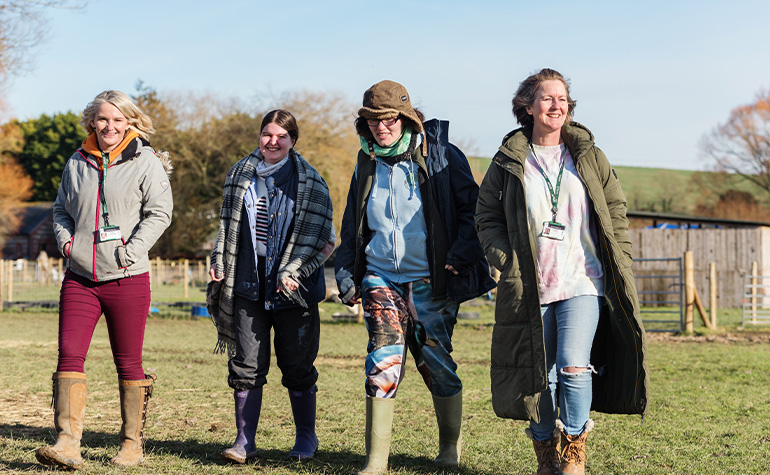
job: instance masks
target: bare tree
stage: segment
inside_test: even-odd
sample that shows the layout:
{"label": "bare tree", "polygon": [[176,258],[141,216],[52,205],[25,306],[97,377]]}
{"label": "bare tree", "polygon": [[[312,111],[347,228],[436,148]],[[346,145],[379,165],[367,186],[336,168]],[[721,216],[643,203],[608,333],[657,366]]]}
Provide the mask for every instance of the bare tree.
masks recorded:
{"label": "bare tree", "polygon": [[720,125],[702,139],[701,147],[704,152],[715,160],[718,170],[736,173],[770,193],[770,92],[763,91],[758,94],[755,102],[750,104],[737,107],[731,111],[729,118],[725,123]]}
{"label": "bare tree", "polygon": [[45,39],[47,20],[45,16],[45,10],[52,8],[67,8],[76,9],[85,7],[85,1],[61,0],[0,0],[0,84],[4,83],[8,76],[19,74],[28,70],[31,66],[31,55],[28,53]]}

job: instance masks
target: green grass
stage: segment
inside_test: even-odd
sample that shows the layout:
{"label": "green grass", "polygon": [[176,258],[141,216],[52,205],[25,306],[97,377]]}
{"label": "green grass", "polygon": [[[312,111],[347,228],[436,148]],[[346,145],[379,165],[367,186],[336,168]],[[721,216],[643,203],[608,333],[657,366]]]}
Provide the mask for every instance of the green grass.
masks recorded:
{"label": "green grass", "polygon": [[[293,426],[287,392],[280,384],[280,370],[271,367],[257,438],[260,458],[243,468],[220,463],[219,452],[234,439],[232,394],[226,383],[226,358],[212,353],[216,335],[211,321],[164,313],[148,320],[144,353],[145,367],[159,376],[149,410],[145,466],[131,470],[111,468],[107,462],[117,449],[120,420],[116,376],[103,320],[97,327],[86,364],[89,381],[88,406],[83,440],[84,474],[119,473],[186,473],[350,474],[364,466],[364,414],[363,363],[367,336],[363,325],[335,323],[330,316],[342,307],[323,303],[320,352],[319,356],[318,433],[321,443],[317,459],[300,465],[284,459],[293,442]],[[588,442],[588,465],[590,474],[765,474],[770,445],[770,339],[765,332],[739,330],[732,313],[724,312],[728,329],[702,336],[676,337],[658,334],[649,336],[649,361],[652,383],[652,400],[643,424],[639,417],[591,413],[597,425]],[[54,440],[50,376],[55,368],[57,352],[57,314],[53,312],[0,312],[0,408],[0,472],[21,473],[47,471],[34,460],[35,449]],[[492,329],[492,305],[485,304],[462,310],[482,313],[479,320],[460,320],[454,332],[455,355],[464,384],[464,452],[461,473],[485,475],[534,473],[535,463],[532,447],[523,433],[525,422],[499,419],[492,412],[489,377],[489,347]],[[431,462],[439,445],[430,397],[411,361],[397,399],[390,464],[392,474],[436,474]]]}

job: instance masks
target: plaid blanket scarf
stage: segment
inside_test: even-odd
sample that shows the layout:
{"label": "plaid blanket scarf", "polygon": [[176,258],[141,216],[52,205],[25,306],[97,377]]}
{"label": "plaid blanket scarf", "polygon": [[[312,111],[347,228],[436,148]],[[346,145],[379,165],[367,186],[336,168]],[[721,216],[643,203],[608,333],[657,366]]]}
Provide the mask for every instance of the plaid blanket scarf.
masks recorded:
{"label": "plaid blanket scarf", "polygon": [[[232,357],[235,352],[235,325],[233,313],[233,304],[235,280],[235,268],[239,247],[240,225],[245,194],[256,171],[257,165],[263,158],[257,149],[248,156],[236,163],[228,173],[224,186],[224,196],[220,216],[220,224],[215,246],[212,252],[211,261],[217,275],[224,275],[224,279],[218,282],[212,281],[208,284],[207,293],[208,310],[217,329],[218,338],[214,353],[226,353]],[[295,163],[298,175],[298,186],[295,204],[295,225],[280,263],[278,274],[279,282],[289,276],[300,282],[322,265],[325,259],[321,252],[332,236],[332,204],[327,184],[314,168],[300,155],[292,149],[290,154]],[[308,306],[298,291],[283,293],[284,297],[304,307]]]}

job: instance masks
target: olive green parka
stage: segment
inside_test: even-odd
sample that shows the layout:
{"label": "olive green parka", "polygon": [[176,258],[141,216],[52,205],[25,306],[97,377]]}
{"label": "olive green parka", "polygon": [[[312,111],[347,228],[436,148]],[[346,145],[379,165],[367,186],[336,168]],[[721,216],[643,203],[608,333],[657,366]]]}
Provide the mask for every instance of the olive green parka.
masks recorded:
{"label": "olive green parka", "polygon": [[[547,385],[546,356],[538,288],[534,240],[528,228],[523,177],[532,131],[531,126],[514,130],[506,136],[481,184],[476,215],[477,232],[490,264],[500,270],[491,351],[491,376],[493,408],[499,417],[540,422],[539,400]],[[598,236],[596,246],[603,265],[605,299],[591,353],[591,363],[597,371],[593,378],[592,410],[609,413],[645,414],[649,393],[649,374],[646,363],[646,339],[639,311],[639,303],[631,268],[632,260],[626,213],[626,201],[615,173],[601,150],[595,146],[592,133],[580,124],[573,122],[562,127],[562,138],[570,152],[586,190]]]}

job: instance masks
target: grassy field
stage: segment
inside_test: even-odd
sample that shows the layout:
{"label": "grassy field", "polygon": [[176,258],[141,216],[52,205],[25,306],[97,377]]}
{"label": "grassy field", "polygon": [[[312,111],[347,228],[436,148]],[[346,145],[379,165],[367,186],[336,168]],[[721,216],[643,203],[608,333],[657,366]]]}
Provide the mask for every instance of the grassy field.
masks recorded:
{"label": "grassy field", "polygon": [[[212,353],[216,335],[209,319],[193,319],[165,313],[148,321],[144,356],[146,369],[159,375],[146,426],[147,464],[132,470],[111,468],[107,462],[117,449],[120,420],[116,376],[104,322],[97,326],[86,366],[89,379],[88,406],[83,440],[85,465],[82,473],[186,473],[351,474],[362,467],[364,459],[364,417],[363,362],[367,334],[362,324],[334,322],[330,315],[342,309],[336,304],[323,304],[321,347],[319,358],[318,433],[321,443],[317,459],[301,464],[284,459],[293,442],[293,424],[286,390],[280,384],[280,370],[271,368],[257,438],[259,458],[244,468],[221,463],[218,453],[234,439],[232,394],[226,383],[226,359]],[[591,413],[597,425],[588,442],[588,466],[590,474],[766,474],[770,445],[770,339],[766,332],[736,328],[736,312],[724,312],[724,322],[729,330],[693,336],[649,335],[649,359],[652,383],[652,401],[643,423],[639,417]],[[23,473],[47,471],[35,462],[35,449],[54,440],[50,374],[55,369],[57,350],[57,314],[52,312],[1,312],[0,359],[0,472]],[[465,386],[463,467],[454,473],[488,475],[534,473],[535,461],[531,445],[523,433],[526,423],[499,419],[493,415],[489,383],[489,346],[492,329],[492,305],[485,302],[461,310],[480,313],[480,319],[460,320],[455,331],[455,354]],[[437,431],[430,398],[411,362],[398,396],[390,462],[391,474],[436,474],[431,462],[437,451]]]}

